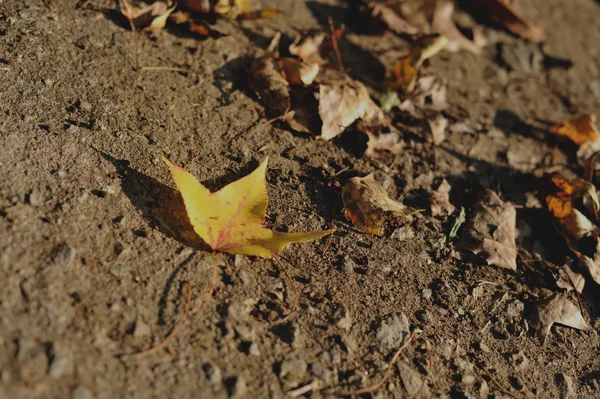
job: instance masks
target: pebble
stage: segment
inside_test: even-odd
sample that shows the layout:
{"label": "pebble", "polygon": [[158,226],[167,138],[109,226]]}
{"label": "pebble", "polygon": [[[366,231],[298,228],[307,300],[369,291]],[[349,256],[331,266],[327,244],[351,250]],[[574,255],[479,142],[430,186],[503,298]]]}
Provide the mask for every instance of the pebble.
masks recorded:
{"label": "pebble", "polygon": [[243,376],[232,377],[230,385],[229,392],[231,398],[245,398],[247,391],[247,384]]}
{"label": "pebble", "polygon": [[519,300],[515,300],[508,304],[507,309],[507,313],[509,316],[514,318],[521,317],[524,311],[524,303]]}
{"label": "pebble", "polygon": [[92,110],[92,106],[88,101],[82,100],[80,102],[79,108],[83,111],[84,111],[88,112]]}
{"label": "pebble", "polygon": [[487,382],[483,380],[476,385],[476,386],[479,397],[479,398],[483,399],[487,399],[490,391]]}
{"label": "pebble", "polygon": [[348,309],[345,305],[341,304],[337,308],[333,313],[332,317],[334,321],[336,326],[344,330],[349,330],[352,326],[352,319]]}
{"label": "pebble", "polygon": [[34,189],[29,193],[28,198],[28,202],[31,206],[38,207],[42,205],[43,203],[43,196],[41,191],[37,189]]}
{"label": "pebble", "polygon": [[256,342],[252,342],[249,347],[248,349],[248,353],[253,356],[260,356],[261,353],[258,345]]}
{"label": "pebble", "polygon": [[490,352],[490,349],[488,345],[482,341],[477,344],[477,347],[481,352],[488,353]]}
{"label": "pebble", "polygon": [[416,397],[417,395],[425,397],[430,396],[425,392],[429,390],[426,384],[424,384],[418,372],[410,367],[408,364],[402,361],[398,361],[397,365],[402,383],[409,397]]}
{"label": "pebble", "polygon": [[563,373],[558,373],[555,377],[555,382],[559,391],[559,395],[560,399],[566,399],[571,397],[575,397],[575,390],[574,390],[572,378]]}
{"label": "pebble", "polygon": [[329,383],[331,378],[331,373],[328,369],[324,368],[320,362],[313,362],[310,366],[310,370],[313,375],[323,381]]}
{"label": "pebble", "polygon": [[458,369],[467,372],[472,372],[474,369],[474,365],[471,363],[463,359],[459,358],[455,358],[453,361],[453,365]]}
{"label": "pebble", "polygon": [[93,396],[89,390],[82,385],[79,385],[73,390],[72,395],[72,399],[91,399],[94,397]]}
{"label": "pebble", "polygon": [[279,378],[287,383],[291,388],[298,386],[300,382],[302,382],[307,371],[307,364],[303,360],[297,359],[286,359],[281,363],[280,367]]}
{"label": "pebble", "polygon": [[149,325],[143,321],[141,317],[138,317],[135,323],[135,328],[133,334],[133,336],[137,338],[147,336],[151,333],[151,329]]}
{"label": "pebble", "polygon": [[407,241],[414,238],[415,236],[414,230],[408,225],[406,225],[397,229],[391,234],[391,238],[395,239],[402,242],[403,241]]}
{"label": "pebble", "polygon": [[68,358],[64,356],[59,355],[55,355],[55,356],[50,366],[48,373],[52,378],[59,378],[63,376],[72,374],[74,370],[72,361]]}
{"label": "pebble", "polygon": [[467,374],[465,374],[461,376],[461,382],[467,385],[471,385],[475,383],[475,378],[473,375]]}
{"label": "pebble", "polygon": [[426,288],[422,290],[422,297],[427,300],[431,299],[432,295],[432,290],[428,288]]}
{"label": "pebble", "polygon": [[382,322],[377,331],[376,336],[380,343],[389,349],[396,348],[402,345],[410,330],[410,327],[407,316],[401,312],[391,316]]}
{"label": "pebble", "polygon": [[51,258],[54,265],[60,267],[66,267],[70,265],[73,261],[76,255],[76,250],[67,243],[62,243],[57,245],[52,249],[51,254]]}
{"label": "pebble", "polygon": [[221,372],[218,366],[211,362],[206,362],[202,367],[204,372],[206,376],[210,381],[211,383],[216,384],[220,382],[221,380]]}

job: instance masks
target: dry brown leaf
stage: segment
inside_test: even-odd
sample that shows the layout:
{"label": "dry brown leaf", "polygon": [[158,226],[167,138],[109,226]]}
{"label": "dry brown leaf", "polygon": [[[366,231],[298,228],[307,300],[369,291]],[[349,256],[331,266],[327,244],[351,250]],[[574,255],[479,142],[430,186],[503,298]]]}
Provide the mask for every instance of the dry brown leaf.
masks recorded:
{"label": "dry brown leaf", "polygon": [[389,79],[389,84],[394,88],[400,88],[406,93],[410,93],[414,91],[416,85],[419,72],[425,60],[430,58],[441,51],[448,43],[448,40],[443,36],[429,36],[420,39],[411,46],[410,54],[398,60],[394,66],[391,79]]}
{"label": "dry brown leaf", "polygon": [[437,115],[436,119],[428,119],[427,121],[431,131],[432,135],[433,142],[436,146],[440,144],[444,141],[446,137],[445,135],[446,129],[449,123],[447,119],[441,115]]}
{"label": "dry brown leaf", "polygon": [[519,15],[512,5],[512,0],[463,0],[470,8],[485,15],[490,17],[494,21],[505,28],[512,33],[530,41],[537,43],[542,41],[545,36],[543,29],[527,19]]}
{"label": "dry brown leaf", "polygon": [[551,133],[566,137],[579,146],[597,140],[599,136],[596,125],[596,116],[593,114],[585,114],[571,120],[567,120],[559,124],[552,126],[549,130]]}
{"label": "dry brown leaf", "polygon": [[294,58],[285,57],[277,61],[287,81],[292,85],[309,85],[313,83],[319,71],[319,64],[300,61]]}
{"label": "dry brown leaf", "polygon": [[139,2],[134,2],[131,0],[119,0],[119,8],[121,13],[130,23],[135,30],[147,28],[154,29],[162,29],[166,24],[167,19],[171,13],[176,8],[177,4],[170,0],[160,1],[156,1],[149,5]]}
{"label": "dry brown leaf", "polygon": [[325,140],[329,140],[341,134],[345,129],[356,121],[360,119],[367,125],[375,126],[383,124],[385,120],[383,112],[370,97],[366,87],[360,82],[348,79],[343,80],[337,80],[321,83],[319,91],[319,115],[323,123],[321,131],[321,137]]}
{"label": "dry brown leaf", "polygon": [[533,323],[536,327],[539,336],[544,344],[550,332],[552,327],[555,323],[585,331],[593,331],[590,325],[586,322],[578,308],[563,294],[554,294],[551,297],[536,304],[535,308],[535,312],[533,316]]}
{"label": "dry brown leaf", "polygon": [[417,81],[416,88],[409,98],[402,103],[399,107],[402,110],[412,112],[414,111],[415,107],[422,109],[432,109],[438,111],[444,110],[447,106],[447,90],[446,83],[437,79],[434,75],[420,77]]}
{"label": "dry brown leaf", "polygon": [[483,258],[487,264],[513,270],[517,269],[516,260],[517,253],[516,242],[516,210],[511,203],[502,201],[494,191],[486,189],[480,196],[471,213],[465,225],[462,237],[458,244],[459,248],[466,249]]}
{"label": "dry brown leaf", "polygon": [[322,55],[323,44],[327,36],[326,33],[319,31],[311,31],[307,33],[299,36],[295,40],[289,47],[290,54],[297,56],[305,62],[314,63],[321,65],[325,64],[326,62]]}
{"label": "dry brown leaf", "polygon": [[382,235],[384,231],[383,226],[386,211],[401,217],[407,220],[411,219],[410,214],[410,209],[399,202],[393,200],[389,197],[380,183],[375,180],[372,173],[362,178],[356,177],[350,179],[344,186],[342,190],[342,195],[345,211],[355,226],[360,230],[369,234]]}
{"label": "dry brown leaf", "polygon": [[393,31],[399,34],[406,34],[411,35],[422,34],[426,35],[439,34],[447,37],[450,43],[446,50],[453,51],[458,51],[462,49],[478,54],[481,52],[479,46],[462,35],[452,20],[452,15],[454,11],[454,0],[408,0],[389,4],[371,3],[371,11],[372,15],[378,17]]}
{"label": "dry brown leaf", "polygon": [[585,285],[585,279],[583,275],[573,271],[571,267],[567,263],[559,270],[559,274],[556,283],[558,287],[565,289],[569,292],[575,289],[578,293],[582,293]]}
{"label": "dry brown leaf", "polygon": [[441,216],[447,216],[451,214],[455,211],[455,206],[450,203],[450,199],[449,194],[451,187],[447,180],[443,179],[440,185],[437,190],[433,191],[430,197],[429,201],[431,213],[432,217]]}
{"label": "dry brown leaf", "polygon": [[182,11],[176,11],[170,15],[169,19],[176,24],[181,26],[185,30],[202,37],[207,37],[216,31],[214,31],[206,24],[202,21],[194,18],[190,12]]}

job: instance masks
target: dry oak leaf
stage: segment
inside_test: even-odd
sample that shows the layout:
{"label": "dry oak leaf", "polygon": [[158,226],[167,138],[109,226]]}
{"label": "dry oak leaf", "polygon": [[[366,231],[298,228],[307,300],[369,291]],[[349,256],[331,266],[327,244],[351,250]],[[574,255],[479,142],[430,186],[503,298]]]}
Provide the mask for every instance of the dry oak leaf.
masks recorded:
{"label": "dry oak leaf", "polygon": [[596,152],[600,150],[600,135],[597,128],[596,121],[596,116],[593,114],[584,114],[574,119],[568,120],[550,127],[549,131],[554,134],[565,137],[577,145],[579,148],[577,152],[577,158],[582,166]]}
{"label": "dry oak leaf", "polygon": [[351,178],[344,186],[342,190],[342,197],[345,210],[347,214],[355,226],[360,230],[369,234],[382,235],[384,231],[383,226],[385,212],[390,212],[395,215],[410,221],[412,209],[399,202],[393,200],[389,197],[380,183],[375,180],[372,173],[362,178],[358,177]]}
{"label": "dry oak leaf", "polygon": [[572,270],[572,268],[566,263],[558,272],[558,277],[556,280],[556,285],[560,288],[566,289],[567,292],[574,290],[581,294],[585,285],[585,279],[583,275]]}
{"label": "dry oak leaf", "polygon": [[278,60],[278,65],[282,71],[284,76],[290,85],[305,85],[307,86],[313,83],[320,69],[318,63],[304,62],[288,56]]}
{"label": "dry oak leaf", "polygon": [[486,189],[480,196],[467,221],[461,239],[458,244],[459,248],[468,250],[484,259],[488,265],[494,265],[499,267],[513,270],[517,269],[516,260],[517,252],[516,241],[516,210],[511,203],[502,201],[494,191]]}
{"label": "dry oak leaf", "polygon": [[578,308],[564,295],[559,294],[555,294],[547,299],[541,301],[536,304],[533,316],[533,323],[536,327],[539,336],[544,344],[553,324],[555,323],[585,331],[593,331],[592,327],[586,322]]}
{"label": "dry oak leaf", "polygon": [[355,121],[360,119],[367,125],[375,126],[383,124],[385,121],[384,113],[370,97],[367,88],[360,82],[349,79],[337,80],[321,83],[319,89],[319,104],[318,108],[319,114],[323,123],[320,136],[322,139],[329,140],[341,134],[348,126],[352,125]]}
{"label": "dry oak leaf", "polygon": [[284,233],[271,230],[263,226],[268,201],[267,188],[265,176],[268,158],[263,161],[258,168],[248,175],[212,193],[200,183],[186,170],[161,157],[170,169],[173,178],[182,196],[188,216],[195,232],[215,251],[269,258],[279,253],[291,243],[312,241],[334,232],[335,229],[311,232]]}
{"label": "dry oak leaf", "polygon": [[131,0],[119,0],[119,9],[122,14],[129,22],[134,29],[141,29],[145,28],[156,29],[162,29],[166,25],[167,19],[171,13],[176,8],[177,4],[170,0],[162,1],[156,1],[149,5],[139,6]]}

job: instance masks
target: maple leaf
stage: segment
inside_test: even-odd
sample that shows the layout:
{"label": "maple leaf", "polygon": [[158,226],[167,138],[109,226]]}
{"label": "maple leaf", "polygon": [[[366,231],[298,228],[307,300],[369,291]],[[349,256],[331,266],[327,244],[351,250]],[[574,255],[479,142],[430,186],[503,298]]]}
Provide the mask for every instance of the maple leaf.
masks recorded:
{"label": "maple leaf", "polygon": [[269,258],[279,253],[291,243],[312,241],[335,231],[335,229],[312,232],[284,233],[271,230],[263,226],[268,202],[267,188],[265,176],[268,157],[253,172],[213,193],[196,180],[187,170],[172,163],[164,157],[160,157],[166,163],[182,196],[188,216],[195,232],[215,251],[264,257]]}

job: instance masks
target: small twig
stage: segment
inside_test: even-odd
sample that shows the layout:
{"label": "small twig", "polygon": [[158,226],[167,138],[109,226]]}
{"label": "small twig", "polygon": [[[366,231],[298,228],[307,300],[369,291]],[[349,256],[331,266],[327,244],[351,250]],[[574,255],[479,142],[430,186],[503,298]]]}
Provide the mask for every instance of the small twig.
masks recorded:
{"label": "small twig", "polygon": [[414,334],[410,333],[407,337],[404,343],[397,351],[391,360],[385,373],[381,380],[375,384],[368,387],[363,388],[359,390],[346,392],[338,392],[333,394],[339,396],[352,396],[352,397],[367,393],[373,392],[380,388],[386,381],[389,377],[391,373],[393,365],[394,365],[401,352],[408,346],[412,339]]}
{"label": "small twig", "polygon": [[296,310],[298,306],[299,298],[299,292],[294,282],[294,281],[288,273],[285,267],[280,262],[278,258],[280,257],[274,255],[273,259],[278,265],[283,272],[287,279],[288,279],[295,297],[294,300],[290,313],[290,315],[294,313]]}
{"label": "small twig", "polygon": [[213,273],[212,278],[211,285],[207,293],[204,298],[199,311],[197,312],[196,317],[200,316],[202,314],[206,307],[210,298],[211,298],[215,288],[217,279],[217,270],[218,270],[215,256],[215,252],[212,252]]}
{"label": "small twig", "polygon": [[183,325],[187,319],[191,306],[192,290],[192,286],[191,282],[188,282],[187,289],[187,299],[186,306],[184,314],[182,318],[175,326],[169,335],[161,342],[155,346],[141,352],[138,352],[130,357],[135,360],[143,358],[152,354],[167,346],[171,339],[176,335]]}
{"label": "small twig", "polygon": [[328,20],[330,28],[332,46],[336,56],[338,63],[339,70],[343,72],[344,68],[340,52],[339,51],[337,40],[335,36],[335,31],[332,19],[331,17],[328,17]]}
{"label": "small twig", "polygon": [[307,393],[313,391],[317,392],[316,391],[320,389],[320,385],[318,380],[315,380],[310,383],[304,386],[287,392],[287,396],[294,398],[301,396]]}

